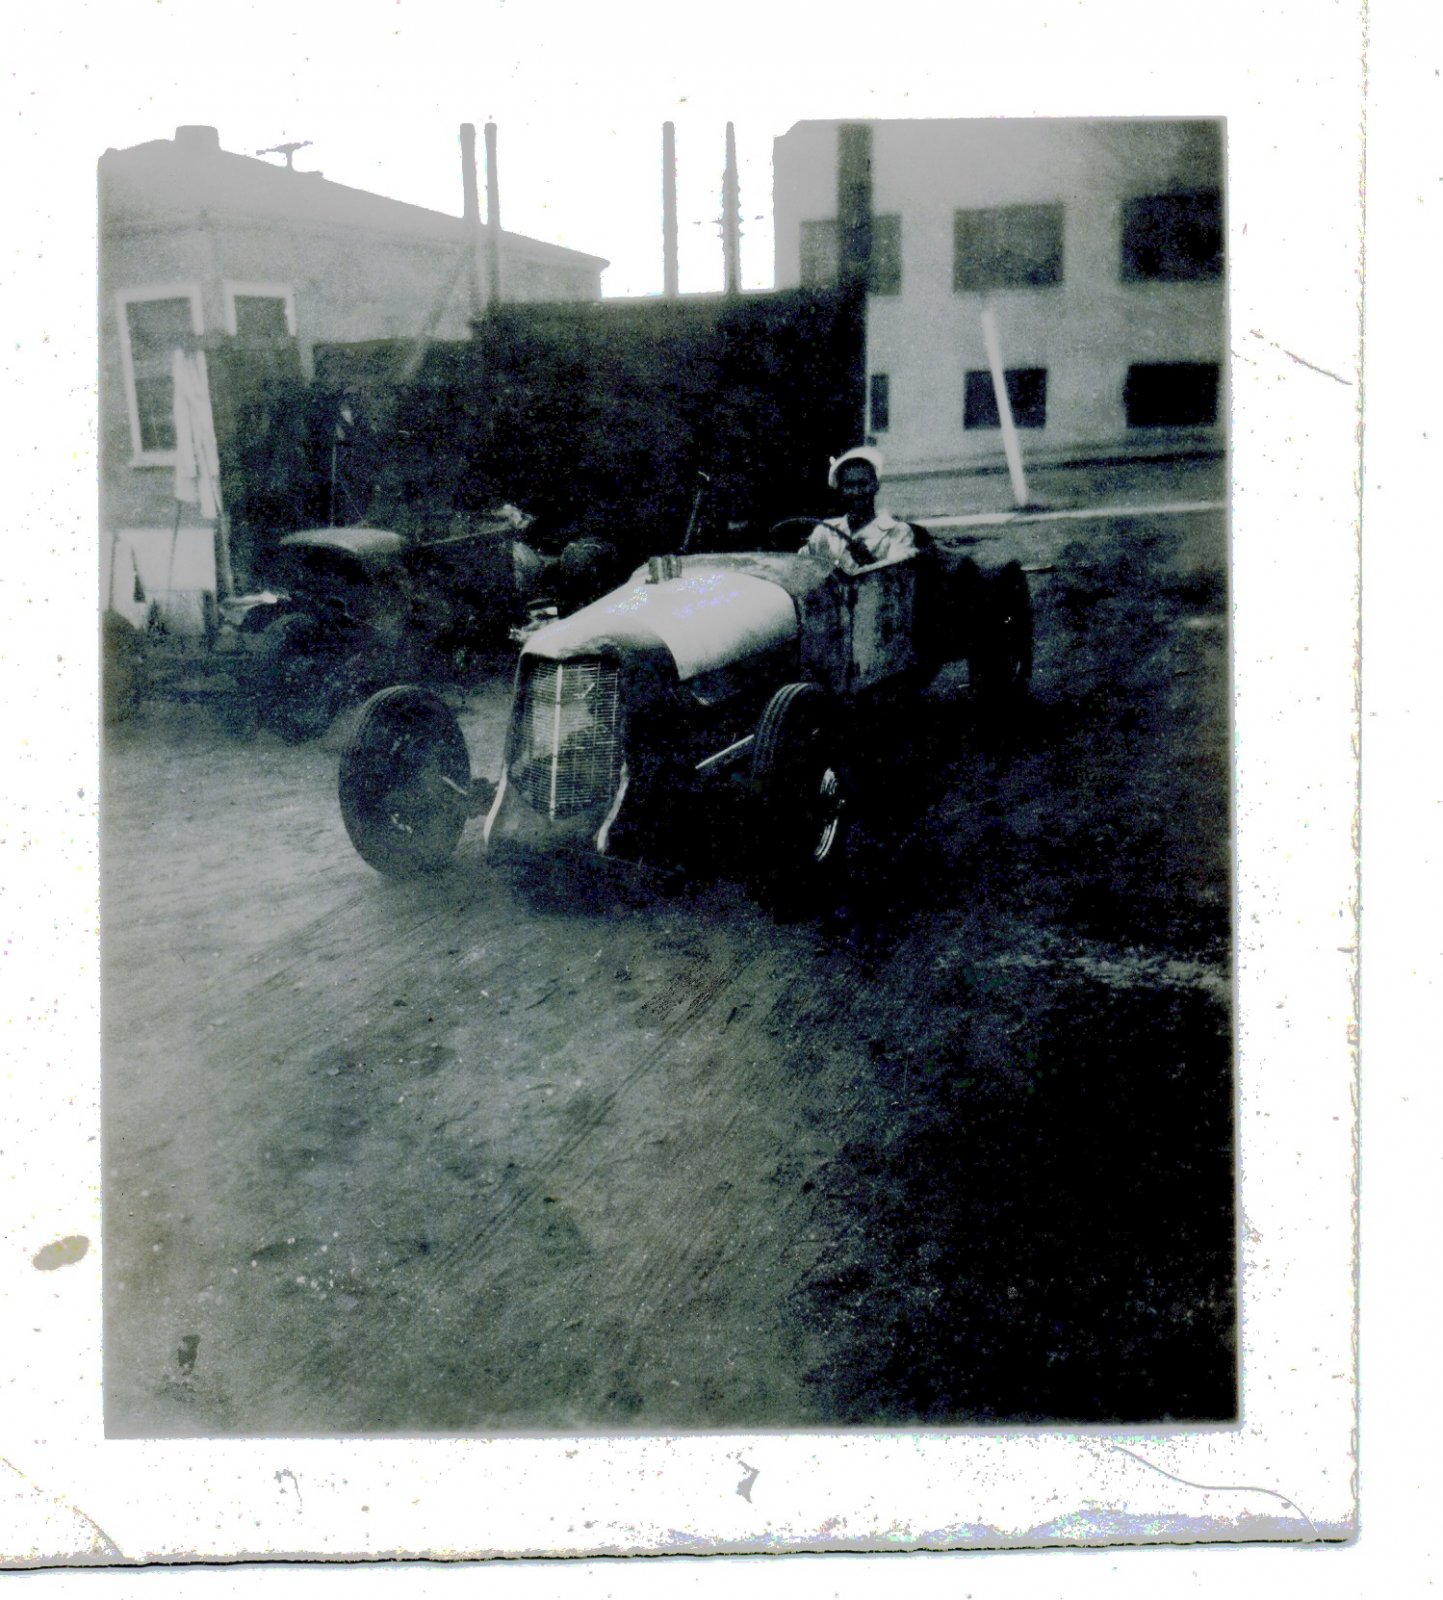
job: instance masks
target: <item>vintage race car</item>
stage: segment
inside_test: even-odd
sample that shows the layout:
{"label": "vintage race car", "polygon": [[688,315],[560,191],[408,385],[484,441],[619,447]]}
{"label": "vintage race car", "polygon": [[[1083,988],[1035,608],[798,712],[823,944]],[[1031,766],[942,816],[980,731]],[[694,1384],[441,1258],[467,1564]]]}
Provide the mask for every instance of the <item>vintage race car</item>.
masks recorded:
{"label": "vintage race car", "polygon": [[849,824],[849,745],[867,708],[925,684],[949,661],[966,658],[973,689],[1000,702],[1025,691],[1032,668],[1032,613],[1027,578],[1016,560],[987,572],[973,559],[938,547],[919,529],[917,551],[849,575],[814,555],[758,552],[654,557],[613,593],[525,637],[519,659],[500,781],[473,781],[467,746],[452,711],[433,693],[416,687],[387,688],[367,702],[341,759],[339,786],[343,821],[360,855],[379,871],[398,877],[436,869],[451,856],[468,817],[483,815],[486,853],[567,850],[660,864],[669,861],[683,818],[714,789],[729,786],[751,813],[745,851],[754,882],[773,895],[805,895],[828,879],[841,856]]}

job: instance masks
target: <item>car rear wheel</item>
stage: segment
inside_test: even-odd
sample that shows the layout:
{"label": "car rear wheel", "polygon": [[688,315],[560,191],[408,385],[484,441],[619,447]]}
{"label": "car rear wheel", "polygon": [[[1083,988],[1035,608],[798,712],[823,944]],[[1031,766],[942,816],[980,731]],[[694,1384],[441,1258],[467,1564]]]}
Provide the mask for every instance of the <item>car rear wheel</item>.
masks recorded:
{"label": "car rear wheel", "polygon": [[847,825],[846,787],[838,749],[837,720],[833,701],[822,689],[811,683],[793,683],[778,691],[769,703],[758,727],[752,754],[752,776],[758,820],[756,857],[758,886],[772,903],[812,902],[835,878],[846,841]]}
{"label": "car rear wheel", "polygon": [[451,857],[471,809],[471,776],[468,750],[456,718],[436,695],[416,687],[386,688],[367,701],[341,755],[339,795],[343,820],[354,847],[368,864],[390,877],[408,877],[440,868]]}
{"label": "car rear wheel", "polygon": [[992,703],[1011,701],[1025,694],[1033,672],[1033,615],[1027,579],[1019,563],[1013,560],[985,582],[981,592],[973,645],[968,657],[970,682],[977,695]]}
{"label": "car rear wheel", "polygon": [[303,611],[279,616],[262,634],[254,663],[252,693],[261,723],[273,729],[287,743],[298,743],[319,737],[329,726],[336,709],[335,662],[325,629],[316,617]]}

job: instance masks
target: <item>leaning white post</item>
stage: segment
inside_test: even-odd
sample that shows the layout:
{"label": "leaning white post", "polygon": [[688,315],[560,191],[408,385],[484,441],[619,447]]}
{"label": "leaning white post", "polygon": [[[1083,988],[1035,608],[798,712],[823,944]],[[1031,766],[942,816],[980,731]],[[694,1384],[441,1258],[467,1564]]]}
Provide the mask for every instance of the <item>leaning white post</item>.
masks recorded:
{"label": "leaning white post", "polygon": [[984,308],[980,314],[983,338],[989,364],[1014,499],[1017,506],[1021,507],[1029,503],[1019,441],[1007,391],[995,321],[991,308]]}

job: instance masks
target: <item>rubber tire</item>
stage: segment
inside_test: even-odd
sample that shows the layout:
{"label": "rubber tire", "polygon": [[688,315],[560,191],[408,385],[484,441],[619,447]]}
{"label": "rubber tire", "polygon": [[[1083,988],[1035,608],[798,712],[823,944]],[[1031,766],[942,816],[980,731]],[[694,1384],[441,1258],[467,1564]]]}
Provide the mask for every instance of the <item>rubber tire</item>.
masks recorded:
{"label": "rubber tire", "polygon": [[1032,604],[1027,579],[1018,561],[1010,561],[982,585],[978,615],[975,621],[976,635],[968,658],[970,682],[977,696],[991,704],[1012,702],[1025,694],[1032,677],[1034,640]]}
{"label": "rubber tire", "polygon": [[847,829],[845,782],[836,755],[836,712],[832,697],[815,684],[803,682],[786,685],[772,697],[760,721],[753,746],[751,774],[757,814],[756,887],[773,908],[802,909],[813,907],[835,880],[846,843]]}
{"label": "rubber tire", "polygon": [[337,697],[334,676],[334,650],[319,619],[307,612],[294,612],[281,615],[264,630],[253,664],[251,690],[261,725],[271,728],[287,743],[299,743],[318,738],[329,726],[335,714]]}
{"label": "rubber tire", "polygon": [[[471,770],[466,743],[454,715],[435,694],[412,685],[384,689],[367,700],[341,754],[338,789],[342,817],[348,834],[361,857],[379,872],[397,879],[439,870],[452,856],[470,811]],[[460,788],[461,794],[441,781],[443,777]]]}

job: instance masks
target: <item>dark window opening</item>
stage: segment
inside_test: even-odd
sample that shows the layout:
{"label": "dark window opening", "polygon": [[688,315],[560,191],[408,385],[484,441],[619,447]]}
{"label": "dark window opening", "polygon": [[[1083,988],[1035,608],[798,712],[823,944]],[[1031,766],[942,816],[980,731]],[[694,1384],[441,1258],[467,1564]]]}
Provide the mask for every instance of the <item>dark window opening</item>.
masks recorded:
{"label": "dark window opening", "polygon": [[[840,236],[837,222],[832,220],[802,222],[800,238],[800,279],[802,288],[815,289],[832,287],[839,281],[841,266]],[[870,254],[867,287],[869,292],[878,295],[897,295],[901,289],[901,216],[894,214],[874,216],[871,220]]]}
{"label": "dark window opening", "polygon": [[1176,362],[1172,363],[1135,364],[1129,367],[1123,395],[1127,426],[1132,428],[1210,426],[1217,422],[1219,371],[1217,364]]}
{"label": "dark window opening", "polygon": [[286,300],[281,297],[237,294],[234,298],[234,307],[236,334],[241,337],[265,339],[286,338],[290,336],[286,312]]}
{"label": "dark window opening", "polygon": [[1223,253],[1220,195],[1216,189],[1133,198],[1123,204],[1121,275],[1124,281],[1212,281],[1222,277]]}
{"label": "dark window opening", "polygon": [[[1046,425],[1047,368],[1005,369],[1004,382],[1015,425],[1019,428],[1040,429]],[[999,428],[1001,424],[991,370],[968,370],[965,381],[964,424],[965,429]]]}
{"label": "dark window opening", "polygon": [[889,425],[890,396],[889,391],[889,375],[880,373],[871,375],[869,389],[869,406],[870,432],[877,433],[888,431]]}
{"label": "dark window opening", "polygon": [[1060,203],[959,211],[954,214],[954,290],[961,292],[1055,284],[1063,280],[1063,208]]}

